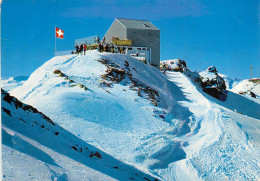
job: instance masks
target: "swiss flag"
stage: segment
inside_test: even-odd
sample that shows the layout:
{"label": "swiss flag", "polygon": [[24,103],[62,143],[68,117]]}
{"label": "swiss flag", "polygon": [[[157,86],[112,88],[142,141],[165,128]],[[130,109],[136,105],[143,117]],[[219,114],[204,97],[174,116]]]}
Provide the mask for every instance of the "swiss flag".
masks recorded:
{"label": "swiss flag", "polygon": [[55,29],[56,33],[56,37],[59,38],[63,39],[64,35],[64,31],[56,27]]}

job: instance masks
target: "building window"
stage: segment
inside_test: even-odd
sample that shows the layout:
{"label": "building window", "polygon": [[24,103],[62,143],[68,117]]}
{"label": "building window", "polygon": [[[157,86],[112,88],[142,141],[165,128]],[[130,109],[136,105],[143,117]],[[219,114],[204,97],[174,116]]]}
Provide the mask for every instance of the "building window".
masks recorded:
{"label": "building window", "polygon": [[132,47],[128,47],[128,50],[132,50]]}
{"label": "building window", "polygon": [[142,25],[145,27],[151,27],[149,25],[145,24]]}
{"label": "building window", "polygon": [[142,50],[146,50],[146,48],[142,48]]}
{"label": "building window", "polygon": [[141,50],[141,48],[137,48],[137,50]]}

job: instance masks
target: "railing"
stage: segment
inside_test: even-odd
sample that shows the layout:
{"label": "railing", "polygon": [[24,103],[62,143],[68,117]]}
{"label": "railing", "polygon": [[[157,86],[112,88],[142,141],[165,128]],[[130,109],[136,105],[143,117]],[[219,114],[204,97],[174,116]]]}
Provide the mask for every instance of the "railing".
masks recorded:
{"label": "railing", "polygon": [[132,40],[126,40],[112,39],[112,41],[115,45],[120,46],[131,46],[132,42]]}
{"label": "railing", "polygon": [[94,36],[92,36],[79,39],[75,40],[75,44],[80,45],[85,43],[87,45],[97,44],[98,36],[96,35]]}
{"label": "railing", "polygon": [[61,51],[55,52],[55,56],[61,56],[65,55],[69,55],[73,54],[71,52],[74,50],[69,50],[65,51]]}

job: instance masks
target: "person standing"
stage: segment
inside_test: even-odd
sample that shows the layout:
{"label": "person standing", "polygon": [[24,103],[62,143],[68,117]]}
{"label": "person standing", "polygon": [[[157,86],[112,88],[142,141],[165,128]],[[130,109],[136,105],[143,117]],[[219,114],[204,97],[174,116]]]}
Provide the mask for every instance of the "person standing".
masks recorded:
{"label": "person standing", "polygon": [[101,41],[103,43],[105,43],[105,37],[103,37]]}
{"label": "person standing", "polygon": [[84,42],[83,48],[84,50],[84,56],[86,54],[87,46]]}
{"label": "person standing", "polygon": [[81,44],[80,47],[80,52],[82,56],[83,53],[83,44]]}
{"label": "person standing", "polygon": [[108,46],[105,42],[104,47],[104,52],[108,52]]}
{"label": "person standing", "polygon": [[165,75],[166,71],[166,64],[164,62],[163,67],[163,72]]}
{"label": "person standing", "polygon": [[109,44],[107,44],[107,52],[110,52],[111,50],[111,48]]}
{"label": "person standing", "polygon": [[112,43],[111,48],[111,52],[114,53],[114,45]]}
{"label": "person standing", "polygon": [[100,38],[98,37],[96,37],[96,43],[99,44],[100,42]]}
{"label": "person standing", "polygon": [[78,54],[79,50],[79,46],[76,44],[74,48],[75,48],[75,53]]}
{"label": "person standing", "polygon": [[99,46],[99,52],[101,52],[102,54],[103,50],[103,43],[100,43]]}

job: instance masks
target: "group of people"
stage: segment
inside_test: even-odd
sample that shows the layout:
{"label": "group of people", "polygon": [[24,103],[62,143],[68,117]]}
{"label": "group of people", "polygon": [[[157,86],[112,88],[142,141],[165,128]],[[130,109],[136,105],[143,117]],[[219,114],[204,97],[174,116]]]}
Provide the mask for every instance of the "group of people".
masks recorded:
{"label": "group of people", "polygon": [[98,51],[101,52],[107,52],[116,53],[125,54],[126,47],[122,46],[123,47],[117,46],[117,47],[112,44],[112,45],[107,44],[109,43],[99,43],[98,47]]}
{"label": "group of people", "polygon": [[73,48],[75,48],[75,52],[72,51],[72,54],[78,54],[85,55],[86,54],[87,46],[85,43],[83,45],[82,43],[79,47],[76,43],[76,46]]}
{"label": "group of people", "polygon": [[[92,44],[89,48],[93,49],[97,49],[100,52],[107,52],[116,53],[125,54],[126,47],[122,46],[118,46],[110,45],[107,43],[99,42],[99,44],[94,46]],[[70,53],[74,54],[78,54],[85,55],[87,50],[88,50],[88,46],[84,43],[79,46],[76,44],[74,48],[75,48],[75,49],[74,53],[73,51]]]}

